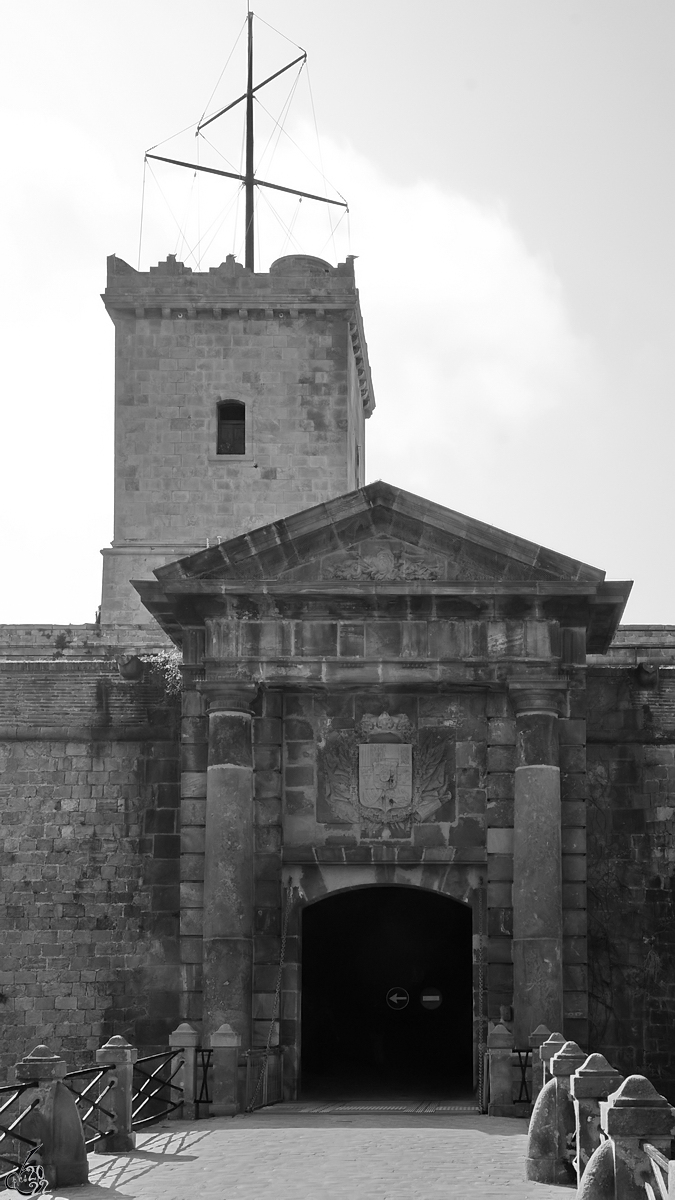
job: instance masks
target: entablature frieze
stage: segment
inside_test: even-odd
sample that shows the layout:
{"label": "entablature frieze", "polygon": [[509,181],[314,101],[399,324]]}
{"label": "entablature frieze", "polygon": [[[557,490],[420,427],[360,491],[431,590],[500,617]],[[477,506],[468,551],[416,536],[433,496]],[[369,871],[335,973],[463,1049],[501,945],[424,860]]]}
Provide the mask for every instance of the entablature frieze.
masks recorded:
{"label": "entablature frieze", "polygon": [[[435,664],[452,664],[468,666],[521,663],[522,667],[541,663],[562,664],[571,669],[585,665],[585,640],[581,629],[573,640],[563,638],[558,622],[543,620],[453,620],[385,619],[358,622],[349,614],[345,620],[303,620],[207,618],[205,622],[204,661],[212,664],[238,662],[250,669],[249,663],[278,663],[285,672],[296,663],[301,671],[308,669],[308,663],[339,661],[344,667],[357,667],[365,663],[400,663],[402,668],[428,670]],[[197,643],[191,634],[189,649],[191,654]]]}
{"label": "entablature frieze", "polygon": [[[198,685],[200,690],[230,686],[234,689],[244,681],[257,686],[300,689],[307,688],[411,691],[430,690],[506,690],[511,678],[523,680],[523,660],[497,663],[425,660],[403,660],[351,661],[310,658],[299,659],[238,660],[229,663],[221,660],[206,660],[206,682]],[[555,667],[549,658],[527,664],[535,690],[539,678],[549,680]],[[566,689],[570,682],[565,678],[560,681],[560,689]],[[583,673],[574,682],[576,686],[583,685]]]}

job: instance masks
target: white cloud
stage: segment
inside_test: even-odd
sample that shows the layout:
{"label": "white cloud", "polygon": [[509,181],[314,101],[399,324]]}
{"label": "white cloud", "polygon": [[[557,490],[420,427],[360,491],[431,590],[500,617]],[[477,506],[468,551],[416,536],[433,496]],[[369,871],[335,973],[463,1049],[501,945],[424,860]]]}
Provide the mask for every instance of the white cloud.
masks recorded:
{"label": "white cloud", "polygon": [[[337,258],[354,251],[378,407],[368,426],[368,473],[489,520],[509,470],[509,456],[542,421],[554,422],[592,397],[599,373],[592,353],[570,326],[561,285],[550,265],[531,254],[504,210],[454,194],[429,181],[407,184],[388,180],[351,148],[323,143],[325,169],[352,201],[350,248],[344,219],[333,242]],[[16,515],[5,535],[5,554],[25,563],[0,620],[90,620],[99,598],[100,550],[111,538],[112,331],[98,296],[104,283],[105,255],[113,248],[135,266],[139,195],[121,182],[102,145],[69,123],[41,114],[41,148],[29,151],[17,114],[3,114],[4,153],[18,163],[14,189],[0,195],[0,214],[13,234],[14,249],[7,261],[2,322],[7,345],[3,385],[11,403],[4,408],[4,508]],[[274,207],[287,226],[297,218],[290,241],[265,203],[258,204],[259,238],[265,271],[274,257],[297,250],[327,256],[333,248],[326,207],[275,195]],[[161,197],[148,182],[143,269],[176,250],[176,233]],[[207,182],[201,190],[199,221],[202,230],[233,201],[229,184]],[[175,213],[186,212],[191,174],[165,168],[160,182]],[[317,191],[316,176],[304,175],[281,148],[268,177]],[[220,262],[233,247],[232,226],[226,222],[201,267]],[[38,572],[50,571],[48,592],[30,572],[28,543],[39,537],[43,544]],[[188,243],[196,241],[197,217],[193,202]],[[311,143],[307,129],[291,130],[299,144]]]}

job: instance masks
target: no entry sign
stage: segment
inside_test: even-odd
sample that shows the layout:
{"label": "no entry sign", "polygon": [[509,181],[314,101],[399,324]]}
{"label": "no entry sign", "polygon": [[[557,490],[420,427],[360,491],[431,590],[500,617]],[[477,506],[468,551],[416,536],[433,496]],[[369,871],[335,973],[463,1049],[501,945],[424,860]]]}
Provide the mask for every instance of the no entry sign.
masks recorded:
{"label": "no entry sign", "polygon": [[442,1002],[442,994],[438,988],[424,988],[420,996],[420,1002],[424,1008],[431,1010],[438,1008]]}
{"label": "no entry sign", "polygon": [[386,999],[387,1005],[394,1010],[401,1010],[407,1007],[409,1000],[409,993],[403,988],[392,988],[387,992]]}

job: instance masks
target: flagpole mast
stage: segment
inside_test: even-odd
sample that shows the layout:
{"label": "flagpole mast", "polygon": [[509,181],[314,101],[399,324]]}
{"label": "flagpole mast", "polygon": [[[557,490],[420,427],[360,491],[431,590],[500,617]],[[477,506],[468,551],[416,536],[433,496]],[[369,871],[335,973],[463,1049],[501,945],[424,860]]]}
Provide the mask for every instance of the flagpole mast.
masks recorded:
{"label": "flagpole mast", "polygon": [[248,70],[246,100],[246,156],[245,179],[245,267],[253,272],[254,268],[254,137],[253,120],[253,42],[252,29],[253,13],[249,11],[247,16],[248,26]]}

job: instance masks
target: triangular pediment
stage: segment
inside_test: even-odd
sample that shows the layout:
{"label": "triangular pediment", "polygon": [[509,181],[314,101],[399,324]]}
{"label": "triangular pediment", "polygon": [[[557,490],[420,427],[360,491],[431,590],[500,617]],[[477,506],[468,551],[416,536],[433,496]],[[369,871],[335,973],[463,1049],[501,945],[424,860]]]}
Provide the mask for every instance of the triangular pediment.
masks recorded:
{"label": "triangular pediment", "polygon": [[221,581],[251,580],[307,583],[440,582],[489,582],[584,581],[595,583],[603,581],[605,572],[379,481],[348,494],[201,551],[155,571],[157,578],[164,586],[188,580]]}

